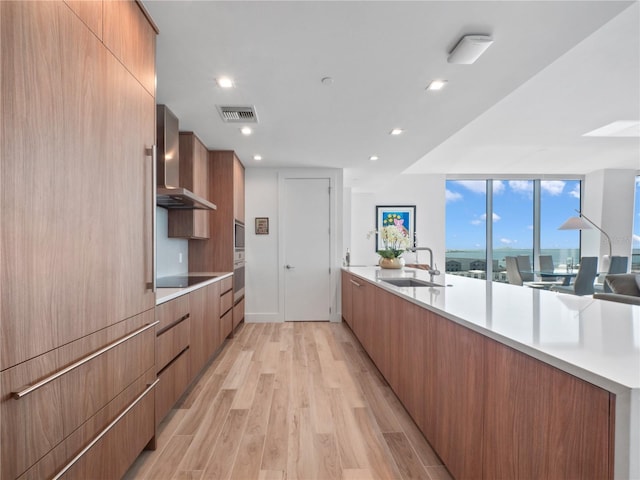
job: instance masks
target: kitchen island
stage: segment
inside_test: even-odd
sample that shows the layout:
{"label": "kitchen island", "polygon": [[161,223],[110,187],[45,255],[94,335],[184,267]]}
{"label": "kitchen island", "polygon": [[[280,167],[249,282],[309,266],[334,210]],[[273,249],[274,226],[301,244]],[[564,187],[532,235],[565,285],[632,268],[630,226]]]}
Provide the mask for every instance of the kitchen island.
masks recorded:
{"label": "kitchen island", "polygon": [[390,278],[430,279],[427,272],[411,269],[385,270],[375,267],[352,267],[343,270],[343,316],[436,451],[456,478],[640,478],[640,307],[448,275],[437,276],[434,280],[446,287],[396,287],[384,281]]}

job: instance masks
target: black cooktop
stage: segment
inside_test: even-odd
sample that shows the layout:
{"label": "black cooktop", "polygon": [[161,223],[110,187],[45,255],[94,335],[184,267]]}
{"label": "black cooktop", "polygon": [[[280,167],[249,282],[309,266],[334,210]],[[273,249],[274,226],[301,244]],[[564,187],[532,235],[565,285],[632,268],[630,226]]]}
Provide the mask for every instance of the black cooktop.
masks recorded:
{"label": "black cooktop", "polygon": [[156,284],[157,288],[182,288],[194,285],[218,277],[216,276],[194,276],[178,275],[176,276],[171,276],[161,277],[157,279]]}

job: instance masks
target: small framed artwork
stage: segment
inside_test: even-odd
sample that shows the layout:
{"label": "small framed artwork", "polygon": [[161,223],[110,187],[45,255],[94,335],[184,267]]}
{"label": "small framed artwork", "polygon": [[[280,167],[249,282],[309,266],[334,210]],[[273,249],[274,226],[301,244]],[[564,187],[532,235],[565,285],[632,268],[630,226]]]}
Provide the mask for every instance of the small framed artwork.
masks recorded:
{"label": "small framed artwork", "polygon": [[268,235],[269,233],[269,218],[267,217],[256,217],[255,220],[255,231],[256,235]]}
{"label": "small framed artwork", "polygon": [[[415,230],[415,225],[416,205],[408,206],[376,206],[376,232],[380,232],[383,227],[395,226],[401,229],[408,236],[410,246],[414,246]],[[376,251],[386,249],[378,233],[376,236]]]}

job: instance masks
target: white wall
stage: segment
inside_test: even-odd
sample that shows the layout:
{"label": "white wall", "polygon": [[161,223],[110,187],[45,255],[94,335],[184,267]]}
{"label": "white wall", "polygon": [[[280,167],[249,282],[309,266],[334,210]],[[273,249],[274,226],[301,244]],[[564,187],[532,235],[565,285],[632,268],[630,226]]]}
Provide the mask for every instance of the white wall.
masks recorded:
{"label": "white wall", "polygon": [[[307,178],[330,178],[333,186],[332,239],[333,270],[332,281],[332,320],[340,321],[339,308],[340,287],[339,279],[343,253],[342,171],[338,169],[287,169],[247,168],[245,172],[245,198],[246,234],[245,318],[245,322],[279,322],[284,320],[282,262],[280,261],[279,226],[279,183],[283,177],[304,175]],[[254,225],[255,217],[269,217],[269,235],[256,235]]]}
{"label": "white wall", "polygon": [[[375,193],[351,193],[351,205],[349,211],[344,214],[351,227],[350,241],[344,245],[351,249],[351,265],[373,265],[378,263],[379,257],[375,251],[375,237],[367,238],[367,232],[375,230],[376,224],[376,205],[416,205],[416,229],[419,246],[432,248],[434,255],[434,262],[444,273],[445,261],[445,175],[434,174],[432,175],[401,175],[389,181],[389,188]],[[418,252],[420,263],[428,263],[428,252]],[[406,252],[403,256],[408,263],[415,262],[415,254]]]}
{"label": "white wall", "polygon": [[[156,207],[156,231],[157,259],[156,261],[157,277],[180,274],[188,272],[188,239],[168,238],[168,210],[161,207]],[[182,254],[182,262],[180,262],[180,254]]]}
{"label": "white wall", "polygon": [[[593,172],[585,176],[583,204],[582,212],[605,231],[611,237],[612,255],[630,256],[632,247],[632,239],[633,217],[636,170],[626,170],[606,169]],[[608,253],[608,245],[604,236],[596,229],[582,231],[582,256],[596,256],[600,258]]]}

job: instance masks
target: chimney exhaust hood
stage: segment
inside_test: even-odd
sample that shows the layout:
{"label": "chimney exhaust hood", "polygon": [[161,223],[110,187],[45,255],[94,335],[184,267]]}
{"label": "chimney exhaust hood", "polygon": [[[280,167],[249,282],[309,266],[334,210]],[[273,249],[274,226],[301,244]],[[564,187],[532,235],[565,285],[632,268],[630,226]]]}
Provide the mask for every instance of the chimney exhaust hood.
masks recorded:
{"label": "chimney exhaust hood", "polygon": [[157,158],[156,162],[157,170],[156,204],[167,209],[176,209],[191,210],[196,209],[213,210],[217,209],[216,205],[186,189],[180,185],[179,150],[179,129],[177,117],[164,105],[157,105]]}

